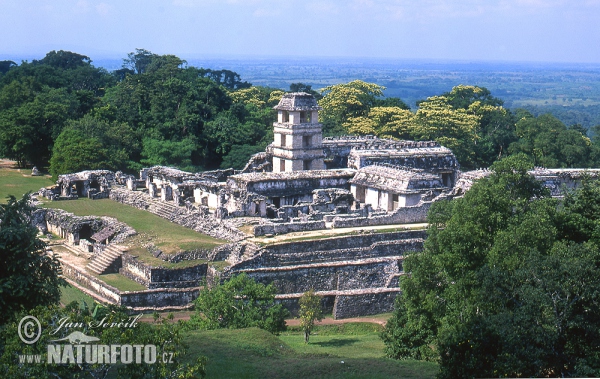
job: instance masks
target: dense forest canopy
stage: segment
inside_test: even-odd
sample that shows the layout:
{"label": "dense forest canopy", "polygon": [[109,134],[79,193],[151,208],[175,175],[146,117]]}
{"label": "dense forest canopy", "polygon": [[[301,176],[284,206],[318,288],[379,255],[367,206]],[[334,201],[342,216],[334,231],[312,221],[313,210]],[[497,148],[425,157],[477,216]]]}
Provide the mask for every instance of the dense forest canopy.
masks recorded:
{"label": "dense forest canopy", "polygon": [[547,188],[527,172],[533,167],[531,160],[523,154],[518,154],[494,163],[491,176],[476,182],[463,198],[433,203],[428,215],[429,229],[423,252],[410,253],[404,260],[403,268],[407,274],[401,278],[402,295],[397,298],[396,308],[382,335],[389,357],[435,360],[441,364],[438,378],[505,377],[597,377],[600,373],[600,302],[598,269],[600,265],[599,235],[600,229],[600,186],[597,180],[584,179],[581,187],[560,200],[551,197]]}
{"label": "dense forest canopy", "polygon": [[[17,64],[11,61],[0,61],[0,156],[16,160],[21,166],[34,165],[45,167],[54,175],[85,169],[103,168],[133,172],[144,166],[167,165],[189,170],[211,169],[221,167],[242,168],[252,154],[262,151],[273,140],[272,123],[275,119],[274,107],[284,93],[281,89],[252,85],[230,70],[191,67],[186,61],[172,55],[157,55],[143,49],[137,49],[124,58],[121,68],[112,72],[94,66],[90,57],[67,51],[51,51],[43,59]],[[590,139],[586,129],[576,124],[567,126],[549,114],[537,115],[525,110],[510,111],[485,88],[465,85],[456,86],[448,91],[419,102],[416,110],[412,110],[399,98],[384,97],[382,85],[357,80],[316,90],[303,83],[292,83],[289,90],[314,93],[323,109],[321,116],[325,135],[354,134],[373,134],[386,138],[425,140],[433,139],[452,149],[464,169],[487,167],[500,158],[516,153],[526,153],[537,165],[549,167],[591,167],[599,164],[598,138]]]}

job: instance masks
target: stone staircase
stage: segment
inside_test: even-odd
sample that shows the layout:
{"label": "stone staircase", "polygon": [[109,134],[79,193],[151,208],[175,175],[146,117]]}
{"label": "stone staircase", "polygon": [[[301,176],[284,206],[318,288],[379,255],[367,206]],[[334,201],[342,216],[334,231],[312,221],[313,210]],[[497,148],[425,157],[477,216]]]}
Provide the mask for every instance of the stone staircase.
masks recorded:
{"label": "stone staircase", "polygon": [[118,267],[114,267],[118,262],[121,258],[121,256],[124,252],[123,248],[119,246],[113,245],[108,245],[103,252],[94,256],[91,261],[87,266],[88,270],[96,274],[102,274],[106,273],[110,271],[118,271]]}
{"label": "stone staircase", "polygon": [[261,248],[257,245],[252,243],[239,243],[234,245],[232,250],[225,260],[231,265],[235,265],[247,260],[254,258]]}
{"label": "stone staircase", "polygon": [[185,210],[172,203],[155,201],[150,204],[149,211],[161,217],[171,221],[178,215],[185,212]]}

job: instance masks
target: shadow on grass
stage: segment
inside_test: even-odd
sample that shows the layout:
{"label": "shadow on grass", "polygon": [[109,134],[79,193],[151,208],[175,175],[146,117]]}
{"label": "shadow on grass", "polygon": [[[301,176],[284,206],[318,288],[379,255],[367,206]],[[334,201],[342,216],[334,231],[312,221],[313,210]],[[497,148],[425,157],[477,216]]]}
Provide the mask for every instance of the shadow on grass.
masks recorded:
{"label": "shadow on grass", "polygon": [[317,345],[321,347],[339,347],[353,344],[361,341],[357,339],[332,339],[328,341],[316,342],[309,342],[309,344],[313,345]]}

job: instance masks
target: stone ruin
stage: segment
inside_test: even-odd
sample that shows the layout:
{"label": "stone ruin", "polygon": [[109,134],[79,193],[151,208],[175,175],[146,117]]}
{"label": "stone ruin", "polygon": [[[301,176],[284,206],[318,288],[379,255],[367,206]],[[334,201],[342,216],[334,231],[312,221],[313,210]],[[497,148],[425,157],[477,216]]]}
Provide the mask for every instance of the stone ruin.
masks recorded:
{"label": "stone ruin", "polygon": [[64,175],[59,175],[56,186],[51,189],[42,189],[40,194],[51,200],[73,200],[82,197],[86,197],[92,199],[108,198],[109,194],[110,184],[115,181],[115,173],[108,170],[90,170]]}
{"label": "stone ruin", "polygon": [[[433,141],[397,141],[368,136],[322,137],[318,114],[320,109],[313,97],[305,93],[285,94],[276,109],[279,117],[274,124],[274,141],[264,152],[254,155],[242,170],[218,170],[195,173],[159,166],[141,169],[138,177],[104,170],[88,171],[60,176],[54,189],[41,189],[40,193],[53,200],[74,199],[82,196],[94,199],[107,198],[142,209],[194,230],[228,242],[210,251],[191,251],[165,255],[157,247],[149,248],[156,257],[165,261],[198,260],[198,264],[182,269],[168,269],[143,263],[123,250],[112,269],[147,287],[146,291],[123,293],[100,283],[77,268],[69,266],[65,272],[84,286],[112,301],[136,309],[181,309],[197,296],[199,280],[216,281],[243,272],[264,283],[273,283],[278,290],[277,298],[294,311],[301,293],[312,288],[325,297],[325,302],[337,319],[391,311],[402,271],[403,256],[408,252],[422,250],[425,230],[405,231],[397,230],[399,225],[425,222],[428,209],[433,202],[463,195],[476,180],[490,174],[485,170],[461,173],[458,162],[450,150]],[[46,217],[47,227],[73,244],[88,249],[110,251],[112,231],[96,218],[82,219],[71,226],[67,221],[56,222],[58,216],[50,212]],[[551,188],[553,195],[560,195],[560,188],[576,186],[582,175],[597,175],[598,170],[536,170],[531,173]],[[293,232],[314,231],[355,227],[350,235],[299,241],[260,245],[248,240]],[[380,225],[395,225],[395,231],[379,232],[363,229]],[[251,235],[241,232],[240,226],[250,225]]]}
{"label": "stone ruin", "polygon": [[[596,179],[600,178],[600,169],[579,169],[575,168],[569,169],[548,169],[540,167],[536,167],[528,173],[544,184],[550,191],[551,196],[559,198],[563,197],[567,192],[578,188],[583,178]],[[486,177],[492,174],[492,171],[488,169],[481,169],[461,173],[456,185],[452,193],[452,197],[459,197],[464,195],[471,187],[475,181]]]}

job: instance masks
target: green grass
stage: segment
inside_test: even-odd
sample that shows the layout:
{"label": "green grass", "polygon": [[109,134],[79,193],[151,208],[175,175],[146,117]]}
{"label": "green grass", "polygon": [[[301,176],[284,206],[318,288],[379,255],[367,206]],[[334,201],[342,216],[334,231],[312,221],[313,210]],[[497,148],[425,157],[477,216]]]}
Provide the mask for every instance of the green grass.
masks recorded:
{"label": "green grass", "polygon": [[107,199],[93,200],[83,198],[78,200],[58,201],[47,201],[43,203],[45,207],[62,209],[80,216],[90,215],[114,217],[134,228],[137,232],[146,236],[165,253],[175,253],[183,250],[202,249],[211,249],[226,242],[181,226],[145,211]]}
{"label": "green grass", "polygon": [[122,291],[135,291],[146,290],[147,288],[140,284],[120,274],[116,273],[108,274],[96,275],[97,278],[103,281],[109,285],[114,287]]}
{"label": "green grass", "polygon": [[279,337],[262,330],[254,328],[237,330],[192,331],[185,337],[189,348],[186,356],[190,361],[199,355],[208,356],[207,378],[383,378],[433,378],[437,371],[437,365],[433,363],[414,361],[398,361],[383,357],[383,345],[371,324],[363,327],[368,329],[358,333],[356,325],[345,331],[336,325],[328,331],[322,327],[323,335],[312,336],[310,345],[303,345],[301,331],[291,331]]}
{"label": "green grass", "polygon": [[30,191],[33,192],[38,191],[40,188],[49,186],[53,184],[50,178],[45,176],[38,176],[32,177],[30,174],[32,170],[26,169],[19,170],[15,169],[2,168],[0,171],[0,202],[5,204],[7,196],[12,195],[18,199],[22,197],[22,195]]}
{"label": "green grass", "polygon": [[[172,263],[155,257],[146,249],[140,246],[135,246],[128,249],[128,253],[138,258],[138,260],[154,267],[160,267],[172,269],[182,268],[186,268],[199,265],[208,262],[205,260],[200,259],[194,260],[184,260],[176,263]],[[136,244],[136,239],[135,237],[130,241],[133,241],[134,245]]]}
{"label": "green grass", "polygon": [[299,327],[289,328],[288,332],[282,334],[280,338],[295,350],[305,354],[325,354],[334,356],[358,358],[383,358],[384,345],[378,334],[384,329],[380,324],[364,323],[348,323],[346,324],[316,326],[312,332],[309,340],[309,344],[304,344],[304,337],[303,333]]}
{"label": "green grass", "polygon": [[95,303],[94,299],[77,288],[69,284],[66,286],[60,288],[61,292],[61,296],[60,300],[61,304],[66,305],[74,301],[80,304],[83,301],[87,303],[88,307],[92,308],[94,303]]}
{"label": "green grass", "polygon": [[[89,215],[114,217],[134,228],[137,232],[151,236],[152,242],[165,253],[173,253],[186,250],[201,249],[211,249],[226,242],[194,231],[171,222],[153,214],[107,199],[93,200],[83,198],[78,200],[64,201],[44,201],[44,207],[63,209],[76,215],[83,216]],[[49,186],[54,184],[49,177],[32,177],[28,169],[19,170],[3,167],[0,171],[0,202],[5,202],[8,195],[13,195],[18,198],[28,191],[36,191],[43,187]]]}

